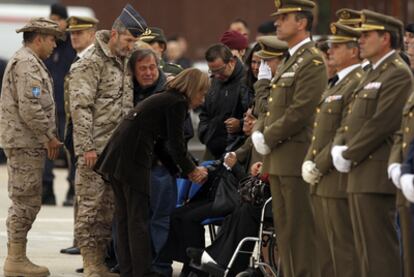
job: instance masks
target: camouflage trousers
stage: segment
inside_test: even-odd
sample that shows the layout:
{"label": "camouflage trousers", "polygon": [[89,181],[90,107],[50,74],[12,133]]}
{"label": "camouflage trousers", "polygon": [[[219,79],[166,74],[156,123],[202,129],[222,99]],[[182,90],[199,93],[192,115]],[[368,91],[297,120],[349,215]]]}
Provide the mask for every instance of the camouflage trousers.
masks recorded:
{"label": "camouflage trousers", "polygon": [[8,181],[8,193],[12,203],[8,211],[7,224],[8,241],[12,242],[21,242],[26,241],[27,234],[36,218],[41,206],[42,184],[42,175],[46,157],[46,150],[41,148],[10,148],[4,149],[7,159]]}
{"label": "camouflage trousers", "polygon": [[75,180],[75,186],[76,200],[78,204],[78,208],[77,217],[75,221],[75,238],[80,248],[94,248],[103,247],[111,240],[111,228],[114,211],[114,197],[112,187],[107,183],[96,173],[91,169],[87,167],[83,157],[78,158]]}

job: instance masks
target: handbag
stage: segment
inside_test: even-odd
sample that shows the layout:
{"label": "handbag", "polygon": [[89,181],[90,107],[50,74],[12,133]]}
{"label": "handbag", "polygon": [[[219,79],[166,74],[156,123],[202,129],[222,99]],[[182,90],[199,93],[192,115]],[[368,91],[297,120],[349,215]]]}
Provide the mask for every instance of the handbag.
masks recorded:
{"label": "handbag", "polygon": [[236,206],[240,204],[240,198],[237,187],[238,181],[235,176],[231,172],[224,169],[222,172],[221,177],[218,182],[218,184],[215,192],[215,196],[213,201],[212,210],[214,212],[218,212],[224,215],[230,213],[234,210]]}
{"label": "handbag", "polygon": [[267,176],[261,175],[263,176],[249,176],[241,180],[239,186],[239,192],[241,201],[244,202],[249,203],[257,207],[259,207],[263,205],[265,201],[269,198],[271,194]]}

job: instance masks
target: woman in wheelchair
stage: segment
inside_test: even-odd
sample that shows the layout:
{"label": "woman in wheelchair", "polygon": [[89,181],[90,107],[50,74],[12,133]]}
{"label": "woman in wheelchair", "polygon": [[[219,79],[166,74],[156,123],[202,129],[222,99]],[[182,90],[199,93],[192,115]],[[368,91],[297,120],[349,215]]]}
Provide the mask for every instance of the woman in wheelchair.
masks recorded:
{"label": "woman in wheelchair", "polygon": [[[205,248],[205,240],[204,227],[201,223],[206,219],[211,218],[223,217],[229,215],[236,208],[238,208],[238,196],[237,187],[240,180],[248,175],[248,169],[252,161],[252,157],[258,157],[258,155],[245,155],[245,160],[241,163],[236,161],[236,155],[233,151],[225,156],[224,161],[216,161],[208,167],[208,181],[202,185],[195,195],[190,198],[183,207],[177,208],[170,217],[170,231],[168,240],[162,252],[163,262],[171,264],[173,260],[185,263],[180,276],[186,276],[192,272],[201,273],[190,267],[189,264],[190,260],[185,250],[190,247],[201,248]],[[250,135],[256,118],[252,113],[252,109],[249,109],[245,114],[243,130],[246,136]],[[218,186],[225,186],[228,188],[226,196],[233,199],[221,199],[222,201],[218,201],[217,195],[219,190]]]}

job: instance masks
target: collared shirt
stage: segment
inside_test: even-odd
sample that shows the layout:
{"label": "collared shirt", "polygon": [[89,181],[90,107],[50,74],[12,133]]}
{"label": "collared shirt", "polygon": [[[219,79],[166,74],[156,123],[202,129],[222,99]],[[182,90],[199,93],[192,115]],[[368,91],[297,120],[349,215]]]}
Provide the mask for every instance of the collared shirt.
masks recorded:
{"label": "collared shirt", "polygon": [[361,66],[358,62],[357,64],[352,65],[347,67],[343,69],[337,73],[338,77],[338,81],[334,84],[337,84],[343,79],[351,72],[355,69]]}
{"label": "collared shirt", "polygon": [[94,43],[91,44],[83,50],[81,52],[77,53],[77,55],[80,59],[83,58],[83,57],[89,49],[93,47]]}
{"label": "collared shirt", "polygon": [[374,71],[377,67],[379,67],[382,62],[387,58],[396,52],[397,51],[393,50],[391,51],[385,55],[378,61],[374,64],[373,63],[373,67],[372,67]]}
{"label": "collared shirt", "polygon": [[305,44],[312,41],[311,40],[309,37],[305,39],[298,43],[294,46],[288,49],[288,51],[291,57],[292,56],[293,56],[298,49]]}

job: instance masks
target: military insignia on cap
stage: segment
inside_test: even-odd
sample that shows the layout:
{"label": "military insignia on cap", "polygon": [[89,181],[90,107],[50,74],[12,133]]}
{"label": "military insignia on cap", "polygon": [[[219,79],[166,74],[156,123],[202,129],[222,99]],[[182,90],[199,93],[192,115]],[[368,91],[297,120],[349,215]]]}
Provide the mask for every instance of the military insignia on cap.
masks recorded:
{"label": "military insignia on cap", "polygon": [[151,35],[152,32],[151,31],[149,28],[146,28],[145,32],[141,35],[143,36],[147,36]]}
{"label": "military insignia on cap", "polygon": [[351,14],[348,12],[350,11],[344,10],[340,12],[339,17],[341,19],[349,19],[351,18]]}
{"label": "military insignia on cap", "polygon": [[362,13],[361,16],[361,22],[364,23],[366,22],[366,18],[365,14]]}
{"label": "military insignia on cap", "polygon": [[275,6],[278,10],[280,8],[281,4],[280,0],[276,0],[273,2],[275,2]]}
{"label": "military insignia on cap", "polygon": [[331,24],[330,28],[331,32],[331,33],[335,35],[337,30],[336,26],[334,25],[336,24]]}
{"label": "military insignia on cap", "polygon": [[40,96],[41,92],[41,91],[40,87],[32,87],[32,95],[37,98]]}

